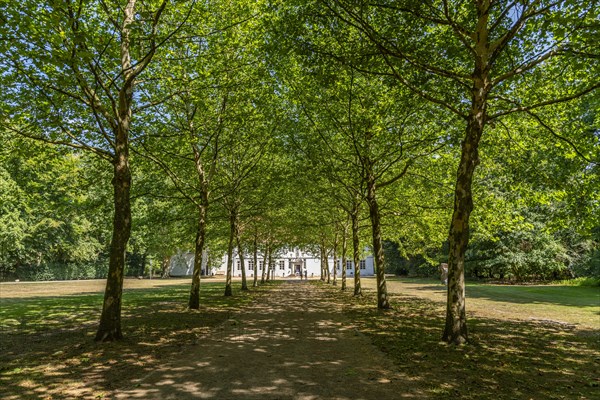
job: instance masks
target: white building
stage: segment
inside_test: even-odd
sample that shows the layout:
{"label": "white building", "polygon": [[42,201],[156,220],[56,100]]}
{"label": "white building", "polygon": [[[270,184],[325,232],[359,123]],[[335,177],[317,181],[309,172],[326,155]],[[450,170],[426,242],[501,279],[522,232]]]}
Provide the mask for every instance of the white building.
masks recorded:
{"label": "white building", "polygon": [[[185,277],[193,275],[194,265],[195,256],[193,252],[182,252],[172,256],[170,261],[169,276],[174,277]],[[207,270],[207,253],[205,252],[203,256],[202,265],[202,275],[208,275],[212,272]]]}
{"label": "white building", "polygon": [[[315,255],[309,252],[298,249],[286,250],[273,255],[272,259],[274,266],[275,277],[285,277],[296,276],[306,268],[308,277],[320,277],[321,271],[321,261],[319,255]],[[194,253],[181,253],[171,258],[170,276],[191,276],[193,273]],[[207,269],[206,264],[206,260],[203,260],[203,275],[225,275],[227,267],[227,254],[224,254],[220,267]],[[369,255],[360,261],[361,276],[374,276],[374,263],[373,256]],[[244,256],[245,266],[247,276],[253,277],[254,264],[253,255],[249,254]],[[233,276],[241,276],[241,263],[238,253],[233,256]],[[264,268],[264,256],[259,253],[257,270],[258,276],[261,276]],[[346,265],[346,270],[347,276],[354,276],[354,264],[352,260],[347,260]],[[337,276],[342,277],[341,258],[336,268]],[[334,273],[333,268],[333,257],[328,257],[328,266],[332,274]]]}

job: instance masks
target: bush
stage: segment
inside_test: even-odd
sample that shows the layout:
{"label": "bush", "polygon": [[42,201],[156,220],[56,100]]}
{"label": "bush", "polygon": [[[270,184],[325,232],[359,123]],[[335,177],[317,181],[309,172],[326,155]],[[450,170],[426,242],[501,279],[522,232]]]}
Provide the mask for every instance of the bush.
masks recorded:
{"label": "bush", "polygon": [[32,265],[17,267],[15,275],[18,279],[24,281],[40,281],[63,280],[92,279],[106,278],[108,272],[107,263],[103,260],[98,262],[77,264],[73,263],[43,263],[38,266]]}

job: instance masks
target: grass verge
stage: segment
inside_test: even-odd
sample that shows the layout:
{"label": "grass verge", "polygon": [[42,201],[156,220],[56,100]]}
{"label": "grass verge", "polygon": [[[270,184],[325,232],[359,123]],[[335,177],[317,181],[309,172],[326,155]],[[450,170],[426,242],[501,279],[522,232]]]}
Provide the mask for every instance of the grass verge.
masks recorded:
{"label": "grass verge", "polygon": [[[555,323],[551,321],[519,321],[480,316],[469,319],[471,342],[467,345],[457,347],[443,343],[440,339],[444,323],[445,308],[442,302],[412,296],[390,294],[393,309],[384,311],[377,310],[374,289],[366,289],[363,297],[356,298],[330,287],[330,299],[343,303],[344,312],[359,330],[371,338],[372,343],[392,359],[400,371],[413,381],[419,382],[419,386],[427,398],[438,399],[456,398],[467,399],[596,399],[600,390],[600,338],[598,330]],[[493,302],[493,297],[487,300]]]}
{"label": "grass verge", "polygon": [[94,343],[93,339],[99,318],[103,295],[99,293],[28,297],[10,296],[5,286],[0,301],[0,398],[7,400],[19,399],[104,398],[112,389],[126,386],[133,377],[151,373],[155,365],[180,355],[184,345],[193,345],[213,332],[215,327],[230,318],[232,313],[262,294],[272,283],[251,292],[236,291],[233,297],[223,297],[224,284],[219,282],[203,282],[201,288],[201,310],[186,309],[190,283],[124,290],[122,311],[124,340],[111,343]]}

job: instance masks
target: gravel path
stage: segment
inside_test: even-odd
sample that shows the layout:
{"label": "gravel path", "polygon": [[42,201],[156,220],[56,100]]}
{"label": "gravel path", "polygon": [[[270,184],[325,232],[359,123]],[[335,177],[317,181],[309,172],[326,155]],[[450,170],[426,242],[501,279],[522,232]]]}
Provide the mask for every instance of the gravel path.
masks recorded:
{"label": "gravel path", "polygon": [[408,391],[405,379],[385,356],[370,343],[369,339],[355,330],[337,307],[326,301],[322,288],[304,281],[289,281],[277,286],[260,300],[237,314],[193,345],[187,346],[179,358],[165,361],[157,370],[132,382],[130,388],[112,394],[117,398],[164,399],[183,399],[187,398],[214,399],[377,399],[422,398],[422,394]]}

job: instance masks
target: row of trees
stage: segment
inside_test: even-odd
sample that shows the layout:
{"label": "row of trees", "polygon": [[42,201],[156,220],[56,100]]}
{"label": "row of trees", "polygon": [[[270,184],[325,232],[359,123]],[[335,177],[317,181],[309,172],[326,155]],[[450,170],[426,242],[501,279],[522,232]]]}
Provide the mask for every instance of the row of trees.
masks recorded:
{"label": "row of trees", "polygon": [[[376,259],[378,308],[389,308],[385,281],[384,238],[398,242],[406,254],[424,253],[448,239],[449,283],[445,341],[459,344],[468,339],[464,303],[464,269],[471,227],[482,237],[492,241],[507,232],[526,232],[534,213],[544,214],[548,231],[574,225],[581,242],[591,239],[592,229],[598,226],[598,136],[597,45],[593,40],[597,5],[565,1],[385,2],[340,1],[258,2],[234,1],[194,2],[93,0],[73,2],[5,2],[0,8],[1,27],[2,133],[15,148],[27,138],[38,142],[29,153],[47,159],[77,159],[72,166],[57,166],[56,171],[68,178],[85,176],[86,188],[43,174],[36,180],[78,192],[62,194],[61,226],[77,228],[87,258],[106,251],[109,261],[107,285],[97,340],[121,339],[120,308],[127,249],[139,249],[163,263],[178,248],[195,246],[196,262],[189,300],[189,308],[199,308],[200,262],[209,242],[212,252],[244,248],[267,255],[281,246],[319,246],[322,255],[333,254],[345,263],[348,250],[358,269],[361,249],[368,243]],[[21,255],[34,252],[29,244],[11,240],[12,235],[28,236],[45,254],[48,241],[28,226],[26,206],[8,195],[16,206],[3,208],[3,265],[34,262]],[[37,190],[13,183],[18,170],[4,169],[1,182],[8,190]],[[359,268],[354,275],[354,294],[361,294]],[[106,224],[106,202],[112,202],[112,224]],[[226,295],[231,295],[231,264],[227,267]],[[82,204],[91,205],[89,213],[82,213]],[[34,201],[32,208],[37,212],[44,207]]]}

